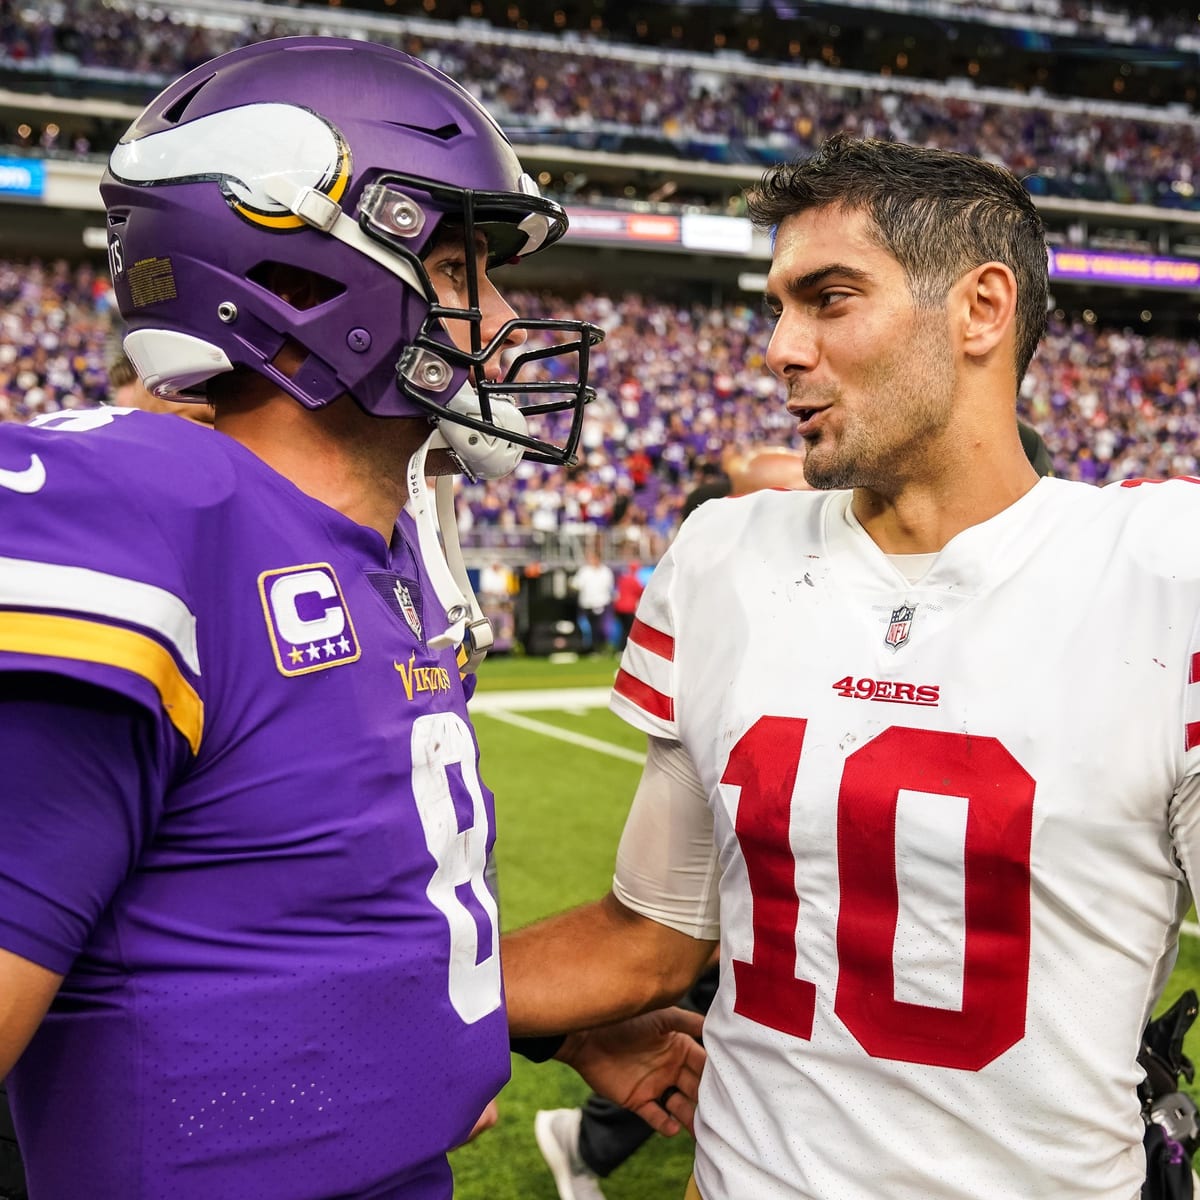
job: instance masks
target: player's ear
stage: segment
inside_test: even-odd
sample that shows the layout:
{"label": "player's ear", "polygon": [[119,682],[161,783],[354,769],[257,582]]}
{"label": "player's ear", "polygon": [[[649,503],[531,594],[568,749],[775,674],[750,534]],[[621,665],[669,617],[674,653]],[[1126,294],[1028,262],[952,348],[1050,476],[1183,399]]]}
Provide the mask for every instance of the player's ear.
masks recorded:
{"label": "player's ear", "polygon": [[966,273],[955,285],[952,293],[955,311],[960,315],[963,350],[969,356],[976,359],[986,358],[1004,342],[1014,337],[1017,295],[1016,279],[1010,268],[1000,262],[987,262]]}

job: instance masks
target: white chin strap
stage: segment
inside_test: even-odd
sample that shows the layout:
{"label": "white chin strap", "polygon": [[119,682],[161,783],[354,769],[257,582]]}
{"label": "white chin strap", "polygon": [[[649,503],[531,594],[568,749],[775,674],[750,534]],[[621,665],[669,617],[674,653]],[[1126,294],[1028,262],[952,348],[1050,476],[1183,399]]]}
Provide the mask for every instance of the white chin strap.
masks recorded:
{"label": "white chin strap", "polygon": [[431,649],[440,651],[463,644],[468,656],[462,670],[474,673],[493,645],[493,629],[479,606],[467,574],[460,546],[454,503],[454,484],[452,475],[439,477],[436,483],[436,514],[425,474],[426,459],[430,450],[449,448],[440,430],[436,429],[413,455],[408,468],[408,500],[406,507],[416,524],[420,554],[432,585],[439,614],[425,614],[429,630],[426,640]]}

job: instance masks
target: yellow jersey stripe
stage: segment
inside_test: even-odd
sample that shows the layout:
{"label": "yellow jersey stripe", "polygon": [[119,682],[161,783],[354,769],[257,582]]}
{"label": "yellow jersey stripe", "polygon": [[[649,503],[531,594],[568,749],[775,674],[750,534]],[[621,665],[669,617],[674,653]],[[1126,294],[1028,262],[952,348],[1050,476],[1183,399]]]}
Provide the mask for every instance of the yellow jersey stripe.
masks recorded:
{"label": "yellow jersey stripe", "polygon": [[196,637],[196,617],[179,597],[163,588],[90,569],[4,557],[0,557],[0,604],[25,609],[58,609],[83,615],[106,617],[141,626],[159,635],[173,647],[190,670],[197,675],[201,673]]}
{"label": "yellow jersey stripe", "polygon": [[74,618],[33,613],[0,612],[0,651],[38,655],[106,665],[127,670],[143,678],[155,688],[170,720],[185,738],[194,753],[198,753],[203,727],[204,712],[201,698],[182,673],[174,658],[162,645],[145,635],[129,629],[100,624]]}

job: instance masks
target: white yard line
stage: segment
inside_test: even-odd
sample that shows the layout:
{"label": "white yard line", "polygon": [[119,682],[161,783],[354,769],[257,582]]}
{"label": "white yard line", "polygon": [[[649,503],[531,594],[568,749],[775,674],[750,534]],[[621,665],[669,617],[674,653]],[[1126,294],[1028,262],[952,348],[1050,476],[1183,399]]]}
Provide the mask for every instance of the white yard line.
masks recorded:
{"label": "white yard line", "polygon": [[[645,755],[614,744],[590,737],[505,710],[499,707],[486,709],[485,716],[528,731],[561,740],[580,747],[640,765],[645,762]],[[536,707],[543,709],[550,707],[544,704]]]}

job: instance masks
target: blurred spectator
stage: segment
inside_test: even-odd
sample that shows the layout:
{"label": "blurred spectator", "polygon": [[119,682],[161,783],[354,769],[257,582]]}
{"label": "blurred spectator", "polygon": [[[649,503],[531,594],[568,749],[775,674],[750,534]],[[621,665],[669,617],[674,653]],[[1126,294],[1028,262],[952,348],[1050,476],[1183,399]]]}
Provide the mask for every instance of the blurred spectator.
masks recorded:
{"label": "blurred spectator", "polygon": [[494,638],[493,650],[499,654],[513,649],[515,641],[515,611],[514,602],[518,589],[518,583],[514,574],[502,561],[494,560],[479,569],[478,600],[481,609],[491,624]]}
{"label": "blurred spectator", "polygon": [[71,268],[65,261],[0,262],[0,419],[27,420],[58,409],[94,406],[105,399],[108,387],[106,364],[110,324],[111,288],[90,265]]}
{"label": "blurred spectator", "polygon": [[735,460],[731,468],[730,477],[731,487],[729,495],[738,496],[765,489],[786,490],[811,490],[804,476],[804,455],[802,451],[784,447],[757,447]]}
{"label": "blurred spectator", "polygon": [[733,484],[725,467],[706,461],[700,464],[699,481],[688,493],[683,503],[680,513],[680,520],[684,519],[703,503],[708,500],[729,495]]}
{"label": "blurred spectator", "polygon": [[599,654],[608,649],[607,625],[610,606],[614,597],[615,581],[612,570],[601,559],[599,553],[594,550],[588,550],[584,562],[572,576],[571,587],[576,595],[581,628],[586,639],[585,648],[588,653]]}
{"label": "blurred spectator", "polygon": [[641,574],[641,563],[634,559],[629,559],[616,579],[613,608],[620,630],[618,643],[615,648],[619,652],[623,650],[632,628],[637,606],[645,587],[645,583]]}

